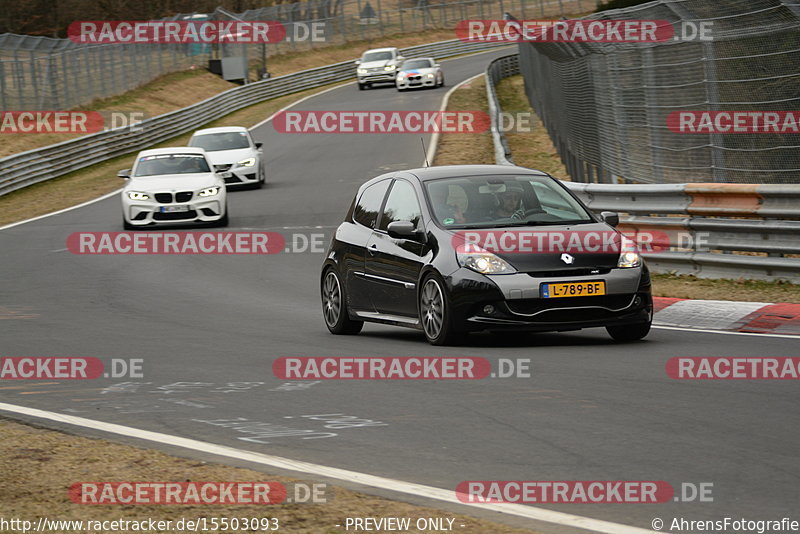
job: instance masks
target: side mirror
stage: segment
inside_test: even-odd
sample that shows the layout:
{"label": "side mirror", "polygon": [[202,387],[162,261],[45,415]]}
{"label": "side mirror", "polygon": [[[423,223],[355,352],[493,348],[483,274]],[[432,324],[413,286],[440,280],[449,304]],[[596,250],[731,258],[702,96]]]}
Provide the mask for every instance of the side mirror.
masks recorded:
{"label": "side mirror", "polygon": [[440,64],[436,63],[435,63],[433,67],[436,68],[440,68]]}
{"label": "side mirror", "polygon": [[603,211],[600,215],[603,220],[608,224],[613,227],[618,226],[619,222],[619,217],[618,213],[614,212],[607,211]]}
{"label": "side mirror", "polygon": [[257,149],[261,149],[263,147],[263,143],[259,142],[257,142],[256,141],[255,146]]}
{"label": "side mirror", "polygon": [[359,58],[358,60],[355,60],[354,63],[356,66],[360,65],[361,62]]}
{"label": "side mirror", "polygon": [[397,62],[400,63],[406,60],[406,58],[402,56],[397,56],[396,59]]}
{"label": "side mirror", "polygon": [[129,179],[130,177],[131,169],[123,169],[125,170],[121,170],[117,173],[117,177],[125,179]]}
{"label": "side mirror", "polygon": [[228,165],[213,165],[213,171],[216,173],[224,172],[222,169]]}
{"label": "side mirror", "polygon": [[415,224],[410,221],[395,221],[388,224],[387,230],[390,237],[402,239],[415,239],[418,235]]}

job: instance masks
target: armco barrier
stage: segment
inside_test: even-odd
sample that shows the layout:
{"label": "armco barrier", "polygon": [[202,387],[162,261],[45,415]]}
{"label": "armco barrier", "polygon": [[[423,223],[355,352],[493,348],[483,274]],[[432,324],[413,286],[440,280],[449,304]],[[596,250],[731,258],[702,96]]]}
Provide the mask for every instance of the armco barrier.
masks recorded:
{"label": "armco barrier", "polygon": [[[656,272],[674,272],[708,278],[748,278],[800,282],[800,185],[699,183],[677,184],[604,184],[564,182],[593,212],[612,211],[623,213],[619,227],[624,233],[642,236],[662,236],[664,249],[644,254],[651,269]],[[493,85],[502,78],[519,73],[511,56],[505,56],[490,63],[486,70],[487,93],[493,128],[491,132],[495,150],[495,163],[502,165],[513,165],[512,155],[502,131],[496,128],[496,119],[501,110]]]}
{"label": "armco barrier", "polygon": [[[145,120],[134,128],[123,128],[96,133],[45,147],[9,156],[0,159],[0,195],[37,183],[45,181],[104,161],[149,147],[196,128],[235,111],[268,99],[287,95],[356,77],[353,61],[348,61],[277,77],[231,89],[191,106]],[[496,43],[475,43],[452,40],[401,49],[405,57],[431,56],[441,58],[482,51],[504,45]]]}

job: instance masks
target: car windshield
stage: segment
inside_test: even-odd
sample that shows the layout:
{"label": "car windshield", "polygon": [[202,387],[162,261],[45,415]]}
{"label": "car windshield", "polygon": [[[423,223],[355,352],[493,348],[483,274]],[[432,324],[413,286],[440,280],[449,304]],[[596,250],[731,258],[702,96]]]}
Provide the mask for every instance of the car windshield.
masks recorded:
{"label": "car windshield", "polygon": [[418,69],[427,68],[432,68],[431,60],[417,60],[410,60],[403,63],[402,68],[404,70]]}
{"label": "car windshield", "polygon": [[371,52],[365,53],[362,57],[362,62],[386,61],[394,59],[391,51],[383,51],[381,52]]}
{"label": "car windshield", "polygon": [[590,223],[594,221],[588,212],[550,177],[533,175],[500,175],[496,176],[469,176],[440,179],[425,183],[432,211],[440,224],[449,228],[483,228]]}
{"label": "car windshield", "polygon": [[154,155],[141,157],[137,163],[134,176],[138,177],[177,174],[207,173],[211,171],[207,162],[204,156],[199,154],[165,154],[161,155]]}
{"label": "car windshield", "polygon": [[188,146],[202,148],[208,151],[219,151],[241,149],[250,147],[250,143],[246,132],[227,132],[223,133],[217,133],[198,135],[193,136]]}

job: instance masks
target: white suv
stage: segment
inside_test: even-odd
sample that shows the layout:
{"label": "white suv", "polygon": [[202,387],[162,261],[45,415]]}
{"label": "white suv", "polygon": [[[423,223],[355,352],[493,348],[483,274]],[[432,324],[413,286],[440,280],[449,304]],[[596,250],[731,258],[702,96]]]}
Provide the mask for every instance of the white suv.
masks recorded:
{"label": "white suv", "polygon": [[396,75],[399,67],[405,59],[397,48],[392,47],[390,48],[384,48],[372,49],[364,52],[359,60],[356,60],[358,85],[359,89],[363,90],[375,83],[395,83]]}

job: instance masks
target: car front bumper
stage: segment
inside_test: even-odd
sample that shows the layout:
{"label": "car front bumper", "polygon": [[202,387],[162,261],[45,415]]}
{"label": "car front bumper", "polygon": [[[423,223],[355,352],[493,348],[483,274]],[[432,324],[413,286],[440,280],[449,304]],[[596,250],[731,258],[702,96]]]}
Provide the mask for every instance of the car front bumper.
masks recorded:
{"label": "car front bumper", "polygon": [[229,164],[227,165],[214,165],[218,172],[225,181],[226,185],[235,185],[254,184],[259,181],[258,169],[257,165],[246,167],[239,167],[235,165]]}
{"label": "car front bumper", "polygon": [[396,71],[382,71],[382,72],[363,74],[358,74],[357,76],[359,84],[374,83],[385,83],[394,82],[396,77]]}
{"label": "car front bumper", "polygon": [[[162,204],[152,201],[123,201],[124,217],[129,224],[136,226],[144,226],[161,224],[168,225],[188,223],[214,222],[222,218],[225,214],[225,198],[216,197],[212,199],[199,199],[184,203]],[[185,211],[168,211],[178,206],[184,206],[189,209]]]}
{"label": "car front bumper", "polygon": [[[548,278],[535,278],[523,273],[504,275],[485,276],[465,268],[461,268],[445,279],[450,299],[454,325],[461,331],[502,330],[547,331],[564,331],[588,328],[640,323],[649,321],[652,313],[652,299],[649,273],[646,268],[624,269],[611,269],[607,273],[595,276],[568,276]],[[542,298],[539,293],[540,283],[555,282],[584,282],[602,280],[606,282],[606,294],[598,296]]]}
{"label": "car front bumper", "polygon": [[411,78],[397,79],[396,83],[397,89],[404,89],[426,87],[436,87],[436,78],[416,77],[412,79]]}

